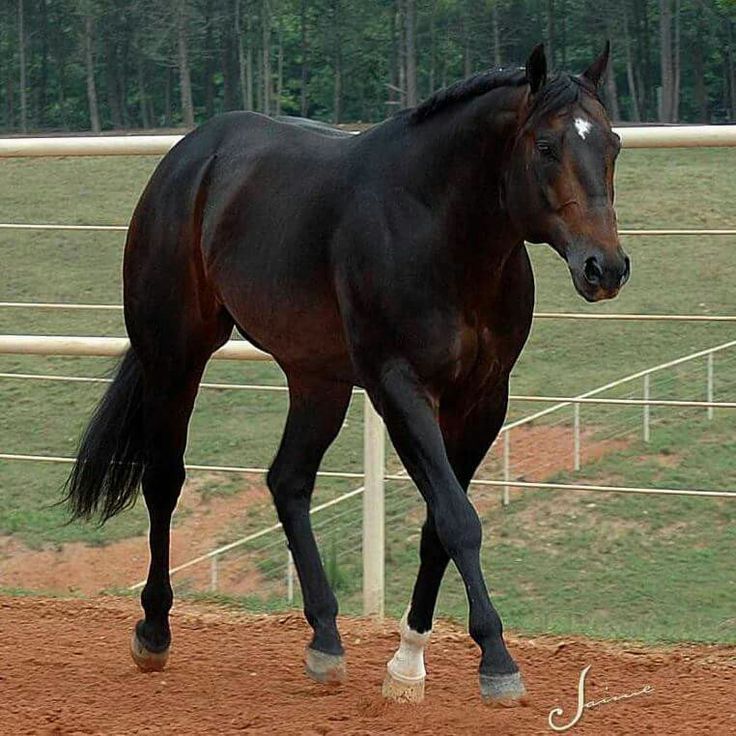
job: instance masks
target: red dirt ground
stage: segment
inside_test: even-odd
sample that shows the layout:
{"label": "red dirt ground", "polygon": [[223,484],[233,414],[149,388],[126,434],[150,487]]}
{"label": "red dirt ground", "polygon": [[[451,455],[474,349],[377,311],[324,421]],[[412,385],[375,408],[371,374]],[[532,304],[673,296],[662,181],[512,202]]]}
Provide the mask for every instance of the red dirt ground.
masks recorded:
{"label": "red dirt ground", "polygon": [[506,637],[524,673],[533,702],[525,707],[506,710],[489,709],[480,702],[476,682],[477,650],[465,633],[445,623],[438,624],[427,653],[428,679],[425,703],[416,706],[383,702],[380,693],[385,664],[397,644],[396,623],[379,624],[366,620],[342,619],[341,627],[348,654],[349,683],[341,686],[319,686],[302,675],[301,654],[309,633],[301,616],[251,616],[211,607],[177,604],[173,615],[174,645],[167,672],[142,675],[135,668],[128,655],[128,641],[138,610],[134,600],[118,599],[74,600],[0,597],[0,733],[69,736],[73,734],[228,734],[330,736],[369,736],[373,734],[419,734],[505,736],[553,734],[546,721],[552,707],[563,707],[565,724],[574,711],[579,673],[584,666],[593,665],[587,680],[586,701],[632,693],[650,685],[652,692],[587,710],[570,734],[620,736],[645,734],[726,736],[736,734],[736,647],[681,646],[665,651],[575,639]]}

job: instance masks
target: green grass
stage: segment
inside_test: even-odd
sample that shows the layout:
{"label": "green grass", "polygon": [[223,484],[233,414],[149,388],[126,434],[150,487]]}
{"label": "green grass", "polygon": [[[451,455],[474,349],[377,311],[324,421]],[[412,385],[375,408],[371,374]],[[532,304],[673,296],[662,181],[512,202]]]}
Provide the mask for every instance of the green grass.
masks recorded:
{"label": "green grass", "polygon": [[[663,641],[684,639],[734,641],[732,562],[736,513],[733,502],[704,499],[528,492],[502,512],[492,491],[483,513],[487,532],[484,562],[496,601],[509,627],[522,631],[569,633]],[[575,295],[564,263],[546,246],[530,247],[537,280],[537,310],[550,311],[733,314],[736,277],[736,237],[625,238],[634,268],[631,282],[616,302],[588,306]],[[635,371],[733,338],[733,325],[600,322],[538,322],[513,376],[513,393],[576,394]],[[598,441],[621,437],[627,442],[575,474],[557,474],[557,480],[732,489],[736,475],[733,413],[719,412],[712,423],[703,418],[704,411],[652,409],[652,442],[646,447],[638,440],[642,409],[585,407],[581,411],[584,426],[595,430]],[[157,159],[149,158],[4,160],[0,196],[0,221],[37,222],[125,224]],[[736,150],[623,151],[617,172],[617,201],[621,228],[734,227],[732,203]],[[0,299],[7,301],[53,301],[119,304],[122,233],[0,232]],[[64,510],[56,504],[67,466],[0,461],[0,530],[35,548],[75,541],[99,544],[145,532],[147,521],[142,503],[104,527],[66,522]],[[267,466],[274,454],[284,418],[286,396],[275,393],[202,391],[193,420],[187,458],[190,463]],[[80,432],[101,390],[101,386],[0,379],[0,452],[72,456]],[[393,614],[402,611],[413,581],[422,513],[415,489],[390,484],[388,491],[387,606]],[[360,498],[314,520],[345,611],[360,611]],[[0,309],[0,333],[124,335],[120,313]],[[105,360],[0,356],[0,371],[102,376],[113,364]],[[282,539],[265,537],[249,549],[269,586],[263,603],[248,598],[243,605],[279,608],[285,553]],[[325,459],[323,469],[361,469],[362,407],[356,400],[341,435]],[[704,398],[703,361],[652,378],[653,398]],[[217,362],[208,367],[206,381],[282,383],[281,371],[271,364]],[[222,529],[222,542],[274,522],[274,513],[265,505]],[[734,399],[735,359],[724,353],[716,359],[716,397]],[[440,609],[443,614],[465,618],[462,588],[454,571],[445,582]],[[243,488],[238,476],[213,475],[207,493],[233,493]],[[320,481],[316,503],[353,488],[351,481]],[[641,396],[640,381],[610,393],[608,397]],[[550,417],[549,426],[570,430],[570,411]],[[509,413],[519,417],[541,407],[516,403]]]}

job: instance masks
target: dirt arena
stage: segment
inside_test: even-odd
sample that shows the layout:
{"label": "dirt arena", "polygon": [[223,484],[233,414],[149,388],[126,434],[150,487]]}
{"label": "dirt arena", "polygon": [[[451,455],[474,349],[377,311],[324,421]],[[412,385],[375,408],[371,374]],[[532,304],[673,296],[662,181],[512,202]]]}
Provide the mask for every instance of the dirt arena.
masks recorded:
{"label": "dirt arena", "polygon": [[587,681],[585,701],[638,692],[648,686],[651,691],[589,709],[568,733],[584,735],[656,734],[725,736],[736,733],[736,647],[678,646],[667,651],[573,639],[507,637],[524,674],[533,700],[525,707],[503,710],[485,707],[479,698],[476,678],[477,650],[463,631],[439,622],[427,653],[428,678],[425,703],[413,706],[388,703],[379,695],[385,664],[396,644],[395,623],[342,619],[341,628],[348,655],[349,682],[341,686],[319,686],[302,675],[301,654],[309,633],[300,615],[249,616],[209,606],[178,603],[173,613],[174,643],[168,669],[165,673],[139,674],[126,651],[138,610],[132,599],[100,598],[90,600],[0,597],[0,734],[105,734],[284,734],[366,736],[373,734],[415,734],[509,736],[553,733],[547,722],[549,711],[558,705],[565,710],[559,722],[568,723],[576,709],[578,677],[583,666],[592,665]]}

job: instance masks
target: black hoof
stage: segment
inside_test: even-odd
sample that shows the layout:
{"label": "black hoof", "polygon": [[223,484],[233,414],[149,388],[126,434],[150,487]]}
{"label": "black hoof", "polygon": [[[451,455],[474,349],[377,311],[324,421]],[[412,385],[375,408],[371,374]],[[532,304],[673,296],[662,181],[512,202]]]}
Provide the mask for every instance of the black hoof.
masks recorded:
{"label": "black hoof", "polygon": [[130,646],[131,655],[138,668],[143,672],[163,671],[167,662],[170,650],[170,638],[164,643],[156,645],[149,641],[145,635],[145,621],[141,619],[136,626],[133,635]]}
{"label": "black hoof", "polygon": [[486,704],[506,707],[513,707],[528,703],[526,691],[520,672],[510,673],[511,674],[493,675],[480,674],[480,689],[483,700]]}
{"label": "black hoof", "polygon": [[329,654],[315,650],[307,646],[305,654],[305,671],[308,676],[315,681],[323,684],[336,683],[341,683],[345,681],[347,675],[344,655],[337,655]]}

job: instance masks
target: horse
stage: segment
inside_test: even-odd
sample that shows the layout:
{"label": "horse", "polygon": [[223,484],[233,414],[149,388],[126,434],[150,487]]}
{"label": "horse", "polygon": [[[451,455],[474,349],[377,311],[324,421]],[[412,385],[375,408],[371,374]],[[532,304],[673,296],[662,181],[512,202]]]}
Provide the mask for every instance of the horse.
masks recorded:
{"label": "horse", "polygon": [[396,700],[421,700],[425,688],[424,649],[429,639],[439,587],[450,560],[456,565],[468,593],[470,635],[480,648],[479,681],[484,702],[513,706],[527,700],[522,676],[504,641],[502,622],[491,601],[480,564],[481,522],[466,493],[473,474],[500,430],[507,410],[509,376],[531,329],[535,285],[526,243],[548,243],[566,261],[576,291],[590,302],[614,297],[629,278],[630,263],[617,238],[613,178],[619,142],[596,90],[608,64],[609,45],[581,75],[548,74],[543,45],[536,46],[523,67],[482,72],[446,88],[361,134],[351,135],[311,122],[278,120],[250,112],[223,113],[186,135],[158,164],[132,215],[124,255],[124,314],[131,345],[83,435],[65,496],[73,517],[107,519],[133,503],[140,482],[150,521],[150,565],[140,601],[145,615],[134,628],[131,656],[142,671],[164,669],[171,641],[169,614],[174,599],[169,577],[170,522],[185,477],[184,456],[189,420],[207,360],[237,329],[245,339],[272,355],[288,381],[289,409],[281,442],[266,479],[295,563],[312,636],[305,653],[305,673],[320,683],[342,682],[346,678],[345,654],[336,622],[338,604],[327,580],[310,523],[310,503],[320,462],[342,425],[353,387],[363,387],[382,418],[402,462],[426,503],[418,573],[408,609],[400,623],[400,646],[387,665],[383,694]]}

